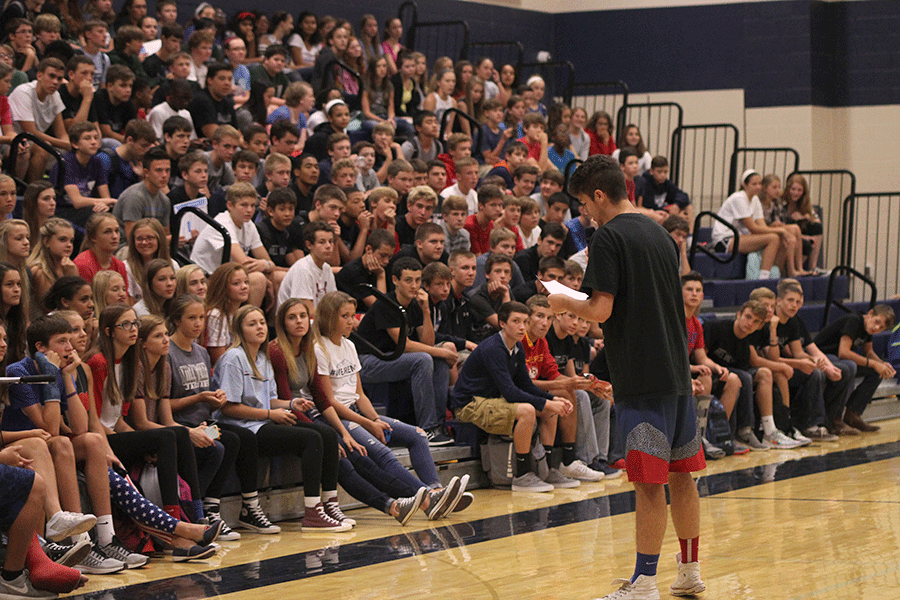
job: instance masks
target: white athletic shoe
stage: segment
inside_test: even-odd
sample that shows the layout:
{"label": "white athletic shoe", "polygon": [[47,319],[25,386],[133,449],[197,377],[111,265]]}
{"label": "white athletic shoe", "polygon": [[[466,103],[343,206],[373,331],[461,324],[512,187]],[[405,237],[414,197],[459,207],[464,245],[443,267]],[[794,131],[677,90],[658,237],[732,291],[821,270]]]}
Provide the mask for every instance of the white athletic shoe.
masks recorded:
{"label": "white athletic shoe", "polygon": [[700,579],[700,568],[698,562],[682,563],[681,560],[682,556],[680,552],[676,556],[676,560],[678,568],[678,574],[675,581],[670,587],[671,593],[676,596],[690,596],[698,594],[702,592],[706,589],[705,583]]}
{"label": "white athletic shoe", "polygon": [[770,435],[765,435],[762,442],[769,444],[772,449],[791,449],[799,447],[803,445],[802,442],[792,439],[779,430],[776,430],[774,434]]}
{"label": "white athletic shoe", "polygon": [[598,600],[660,600],[660,594],[656,582],[656,576],[639,575],[633,584],[630,579],[617,579],[613,583],[621,586],[617,591]]}
{"label": "white athletic shoe", "polygon": [[575,460],[569,465],[560,464],[558,471],[565,477],[582,481],[595,482],[604,479],[604,473],[591,469],[582,460]]}

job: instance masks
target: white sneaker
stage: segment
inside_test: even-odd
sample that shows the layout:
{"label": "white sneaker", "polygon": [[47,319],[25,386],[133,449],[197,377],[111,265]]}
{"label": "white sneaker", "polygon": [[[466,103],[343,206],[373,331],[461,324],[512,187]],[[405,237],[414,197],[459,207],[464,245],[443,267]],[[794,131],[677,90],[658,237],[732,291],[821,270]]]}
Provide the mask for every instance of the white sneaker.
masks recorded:
{"label": "white sneaker", "polygon": [[801,433],[798,429],[794,428],[790,436],[791,438],[800,443],[801,446],[805,446],[811,444],[812,440]]}
{"label": "white sneaker", "polygon": [[792,449],[802,446],[801,442],[792,439],[779,430],[776,430],[774,434],[770,435],[764,435],[763,442],[769,444],[772,449]]}
{"label": "white sneaker", "polygon": [[55,542],[57,542],[70,536],[86,532],[96,525],[97,519],[94,515],[65,511],[59,511],[50,517],[46,524],[45,533],[45,538]]}
{"label": "white sneaker", "polygon": [[703,592],[706,588],[705,584],[700,578],[699,562],[683,563],[681,561],[682,556],[680,552],[676,556],[676,560],[678,568],[678,574],[675,581],[670,587],[671,593],[676,596],[691,596]]}
{"label": "white sneaker", "polygon": [[735,436],[738,441],[742,443],[753,451],[764,451],[772,448],[764,441],[760,441],[749,426],[743,428],[737,432]]}
{"label": "white sneaker", "polygon": [[660,600],[660,596],[655,576],[640,575],[633,584],[630,579],[617,579],[612,583],[622,585],[617,591],[609,595],[605,596],[602,600]]}
{"label": "white sneaker", "polygon": [[582,460],[574,460],[571,464],[567,465],[561,464],[558,470],[563,475],[568,478],[584,481],[595,482],[604,479],[604,473],[590,469]]}
{"label": "white sneaker", "polygon": [[511,488],[513,492],[552,492],[554,489],[553,485],[547,483],[542,480],[534,473],[530,471],[524,475],[517,477],[512,480]]}
{"label": "white sneaker", "polygon": [[58,594],[51,592],[36,589],[29,578],[29,573],[26,568],[18,577],[10,581],[0,578],[0,597],[9,598],[53,599],[57,598]]}
{"label": "white sneaker", "polygon": [[559,469],[554,468],[549,470],[548,476],[544,479],[545,483],[551,484],[555,488],[574,488],[580,486],[580,481],[568,477],[562,474]]}

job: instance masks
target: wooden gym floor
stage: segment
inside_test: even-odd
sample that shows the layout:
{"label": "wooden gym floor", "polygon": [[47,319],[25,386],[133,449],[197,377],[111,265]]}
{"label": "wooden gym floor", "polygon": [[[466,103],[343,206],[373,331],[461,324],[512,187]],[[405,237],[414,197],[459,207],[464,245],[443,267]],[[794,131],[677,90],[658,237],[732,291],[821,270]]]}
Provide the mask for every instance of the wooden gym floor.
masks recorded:
{"label": "wooden gym floor", "polygon": [[[515,494],[502,490],[475,490],[475,504],[447,520],[430,522],[417,515],[403,529],[391,518],[370,509],[350,511],[359,524],[352,532],[337,534],[301,534],[298,522],[283,522],[281,535],[267,536],[245,533],[240,541],[223,543],[219,554],[208,562],[175,564],[159,557],[144,568],[106,576],[91,576],[88,586],[71,597],[115,600],[190,599],[222,596],[231,600],[285,600],[294,598],[372,600],[437,597],[451,599],[553,600],[590,599],[612,592],[611,579],[631,576],[634,559],[632,486],[622,478],[549,494]],[[900,420],[883,421],[881,432],[795,450],[758,452],[711,462],[698,480],[701,496],[701,560],[706,599],[900,599],[900,491]],[[674,576],[678,543],[670,522],[663,548],[658,579],[663,599]]]}

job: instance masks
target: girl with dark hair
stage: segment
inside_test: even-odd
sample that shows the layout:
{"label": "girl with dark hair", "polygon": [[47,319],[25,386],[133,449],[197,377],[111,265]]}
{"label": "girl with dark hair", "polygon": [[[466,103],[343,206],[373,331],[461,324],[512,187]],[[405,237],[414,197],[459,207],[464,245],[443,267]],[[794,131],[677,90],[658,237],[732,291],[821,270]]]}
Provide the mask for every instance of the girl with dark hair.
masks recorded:
{"label": "girl with dark hair", "polygon": [[652,157],[647,148],[640,131],[637,125],[631,124],[627,124],[620,133],[617,144],[619,148],[612,153],[612,158],[618,160],[620,148],[631,147],[635,148],[638,154],[640,169],[639,174],[642,174],[651,168]]}
{"label": "girl with dark hair", "polygon": [[164,511],[177,519],[181,514],[178,479],[179,474],[190,485],[192,496],[191,509],[195,518],[203,518],[194,452],[178,452],[179,447],[189,447],[190,441],[187,429],[179,427],[135,431],[125,420],[125,407],[133,405],[142,368],[137,342],[140,324],[132,308],[125,305],[112,305],[100,314],[98,351],[87,360],[93,380],[94,405],[99,419],[99,426],[106,435],[109,446],[127,469],[143,468],[147,454],[155,454],[160,491]]}
{"label": "girl with dark hair", "polygon": [[403,29],[402,21],[398,18],[389,18],[385,23],[383,35],[385,40],[382,43],[382,49],[383,53],[388,59],[389,74],[392,75],[397,72],[396,62],[399,54],[403,47],[401,40]]}
{"label": "girl with dark hair", "polygon": [[47,220],[55,216],[56,204],[56,191],[48,181],[40,181],[30,184],[26,189],[23,200],[23,218],[29,227],[29,238],[33,247],[37,244],[40,228]]}
{"label": "girl with dark hair", "polygon": [[206,300],[206,344],[213,367],[233,342],[231,322],[233,316],[238,309],[248,301],[250,288],[248,275],[246,269],[237,263],[227,263],[217,268],[210,278]]}
{"label": "girl with dark hair", "polygon": [[818,263],[823,241],[823,225],[810,200],[809,186],[805,177],[800,174],[792,174],[787,180],[782,197],[782,208],[784,212],[784,222],[798,225],[803,236],[804,246],[809,246],[808,268],[819,273]]}
{"label": "girl with dark hair", "polygon": [[168,310],[169,304],[175,293],[176,283],[175,271],[170,260],[160,259],[152,259],[147,267],[142,299],[134,305],[135,312],[140,317],[150,314],[164,317]]}
{"label": "girl with dark hair", "polygon": [[264,55],[266,48],[271,45],[279,44],[284,45],[287,38],[294,28],[293,16],[289,13],[281,11],[274,13],[270,21],[268,33],[260,37],[258,45],[260,55]]}
{"label": "girl with dark hair", "polygon": [[[312,401],[279,400],[267,345],[268,329],[264,313],[259,307],[249,305],[239,308],[233,319],[232,327],[235,343],[216,363],[214,374],[214,387],[225,391],[227,402],[217,413],[223,426],[246,429],[254,434],[252,440],[247,435],[241,438],[241,451],[269,456],[294,455],[300,458],[302,467],[305,511],[301,528],[305,531],[348,531],[352,525],[334,517],[343,517],[342,513],[327,512],[323,499],[332,509],[336,503],[338,467],[338,441],[336,435],[324,436],[314,427],[300,422],[293,411],[295,404],[301,411],[312,407]],[[278,533],[280,528],[271,524],[259,506],[258,499],[246,497],[239,519],[240,526],[262,533]]]}
{"label": "girl with dark hair", "polygon": [[318,30],[318,22],[315,14],[308,11],[302,11],[296,21],[295,30],[288,40],[288,44],[295,65],[302,69],[311,69],[322,47],[321,40]]}
{"label": "girl with dark hair", "polygon": [[127,273],[124,263],[114,256],[119,244],[119,224],[117,218],[108,213],[95,213],[87,220],[85,237],[82,245],[81,252],[73,261],[78,268],[80,276],[89,283],[93,280],[94,275],[101,270],[115,270],[127,280]]}
{"label": "girl with dark hair", "polygon": [[605,111],[600,110],[594,113],[588,122],[585,129],[587,134],[590,139],[590,144],[589,155],[601,154],[610,155],[618,148],[613,137],[614,127],[612,117]]}
{"label": "girl with dark hair", "polygon": [[377,19],[371,14],[363,14],[360,20],[358,37],[362,47],[364,61],[368,64],[372,59],[383,55],[383,51],[379,34],[379,28]]}
{"label": "girl with dark hair", "polygon": [[6,357],[6,364],[21,360],[26,354],[26,332],[28,321],[22,301],[23,295],[21,276],[18,270],[8,263],[0,263],[0,320],[6,323],[8,346]]}
{"label": "girl with dark hair", "polygon": [[93,295],[91,285],[78,276],[66,275],[57,279],[43,298],[43,308],[48,312],[59,310],[71,310],[79,314],[84,321],[89,340],[88,344],[89,348],[95,343],[97,335],[97,321],[95,317]]}
{"label": "girl with dark hair", "polygon": [[231,31],[246,44],[246,56],[244,60],[245,64],[249,64],[261,62],[262,58],[258,48],[255,30],[256,17],[253,12],[245,11],[237,13],[232,22]]}

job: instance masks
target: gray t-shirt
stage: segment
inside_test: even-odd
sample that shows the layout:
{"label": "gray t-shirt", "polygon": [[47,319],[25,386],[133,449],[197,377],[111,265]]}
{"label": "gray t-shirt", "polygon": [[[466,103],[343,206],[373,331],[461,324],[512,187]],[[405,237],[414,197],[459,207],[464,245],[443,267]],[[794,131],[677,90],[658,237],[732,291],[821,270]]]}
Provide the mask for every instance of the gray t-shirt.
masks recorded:
{"label": "gray t-shirt", "polygon": [[212,156],[212,150],[206,153],[208,160],[208,182],[207,186],[211,194],[221,190],[235,183],[235,178],[231,164],[224,162],[219,169],[216,170]]}
{"label": "gray t-shirt", "polygon": [[[192,343],[191,350],[187,352],[183,350],[174,343],[169,344],[168,360],[171,370],[171,389],[170,398],[176,399],[197,394],[210,389],[211,362],[207,350],[196,343]],[[205,421],[209,422],[212,418],[212,411],[210,405],[204,402],[199,402],[173,414],[176,421],[186,426],[196,426]]]}
{"label": "gray t-shirt", "polygon": [[163,227],[169,227],[170,205],[170,199],[159,190],[155,195],[151,195],[143,181],[130,186],[123,191],[114,205],[113,214],[120,222],[120,244],[128,243],[124,228],[124,222],[135,222],[144,218],[157,218]]}

